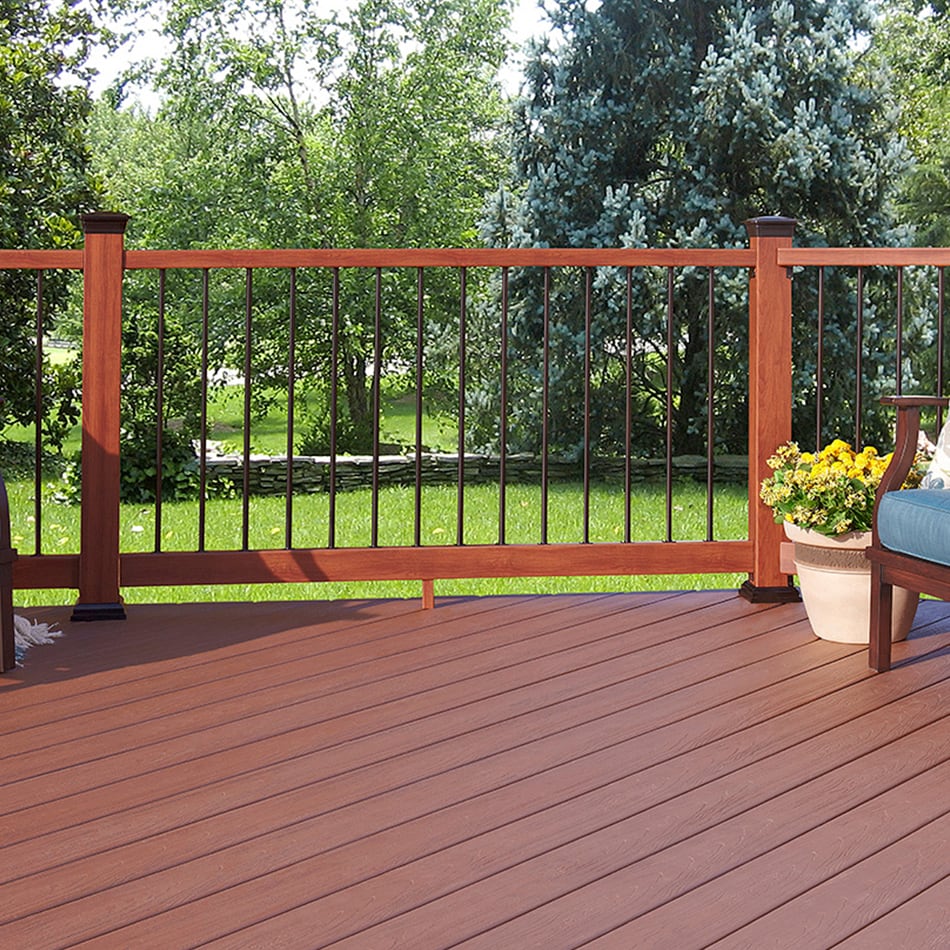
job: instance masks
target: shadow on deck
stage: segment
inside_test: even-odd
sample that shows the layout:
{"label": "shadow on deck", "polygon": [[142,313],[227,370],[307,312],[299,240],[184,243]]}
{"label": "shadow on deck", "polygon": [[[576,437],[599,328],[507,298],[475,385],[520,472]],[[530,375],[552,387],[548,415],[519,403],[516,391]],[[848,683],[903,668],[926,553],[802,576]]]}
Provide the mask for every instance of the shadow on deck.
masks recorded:
{"label": "shadow on deck", "polygon": [[64,628],[63,640],[28,651],[24,667],[0,679],[3,766],[0,793],[0,946],[39,948],[78,944],[117,947],[464,947],[812,947],[944,946],[950,938],[950,741],[950,604],[924,602],[909,642],[895,646],[895,670],[873,675],[865,649],[815,640],[799,605],[750,605],[731,592],[440,599],[430,612],[409,601],[132,606],[126,623],[69,624],[67,608],[31,612]]}

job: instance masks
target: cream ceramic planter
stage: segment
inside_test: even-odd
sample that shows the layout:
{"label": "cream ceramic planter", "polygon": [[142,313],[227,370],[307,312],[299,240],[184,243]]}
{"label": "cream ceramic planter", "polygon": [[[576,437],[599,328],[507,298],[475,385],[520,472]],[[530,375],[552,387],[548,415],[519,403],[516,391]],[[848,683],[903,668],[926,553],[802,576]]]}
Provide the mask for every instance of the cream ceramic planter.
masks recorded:
{"label": "cream ceramic planter", "polygon": [[[871,544],[871,532],[853,532],[835,537],[830,537],[785,523],[785,534],[794,542],[796,570],[802,597],[813,631],[820,638],[840,642],[869,643],[870,607],[870,564],[864,556],[864,549]],[[919,593],[896,587],[893,591],[892,641],[905,639],[912,625],[919,597]]]}

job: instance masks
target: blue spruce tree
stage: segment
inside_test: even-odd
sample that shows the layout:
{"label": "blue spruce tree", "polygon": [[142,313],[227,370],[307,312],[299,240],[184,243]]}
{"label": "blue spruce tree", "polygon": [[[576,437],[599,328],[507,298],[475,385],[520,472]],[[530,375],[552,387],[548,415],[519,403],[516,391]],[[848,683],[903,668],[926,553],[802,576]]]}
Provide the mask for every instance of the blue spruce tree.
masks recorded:
{"label": "blue spruce tree", "polygon": [[[765,0],[734,2],[686,0],[606,0],[596,8],[580,0],[558,0],[552,14],[553,36],[533,47],[516,111],[513,136],[514,185],[496,199],[485,223],[485,240],[499,246],[688,247],[746,246],[745,219],[767,213],[796,217],[799,244],[885,243],[900,240],[890,212],[891,189],[907,164],[887,86],[861,62],[861,48],[872,26],[872,7],[861,0]],[[677,271],[673,369],[675,390],[672,425],[676,451],[706,451],[707,275]],[[584,280],[562,274],[551,291],[550,348],[557,375],[551,379],[550,450],[577,456],[581,443],[579,400],[585,351]],[[636,454],[653,453],[663,444],[666,310],[665,277],[635,270],[632,289],[636,342],[634,410]],[[616,284],[598,272],[593,289],[598,317],[589,341],[593,367],[591,440],[593,451],[616,452],[623,439],[625,306]],[[717,275],[716,364],[716,450],[744,451],[746,432],[745,272]],[[537,279],[513,273],[509,324],[513,392],[538,392],[543,311]],[[842,357],[855,343],[847,325],[853,311],[833,314],[827,342],[826,392],[846,419],[854,365]],[[538,449],[539,401],[510,421],[509,448]],[[490,442],[488,379],[478,395],[482,442]],[[828,287],[827,298],[845,300],[849,292],[844,284]],[[814,367],[805,363],[797,369],[806,376]]]}

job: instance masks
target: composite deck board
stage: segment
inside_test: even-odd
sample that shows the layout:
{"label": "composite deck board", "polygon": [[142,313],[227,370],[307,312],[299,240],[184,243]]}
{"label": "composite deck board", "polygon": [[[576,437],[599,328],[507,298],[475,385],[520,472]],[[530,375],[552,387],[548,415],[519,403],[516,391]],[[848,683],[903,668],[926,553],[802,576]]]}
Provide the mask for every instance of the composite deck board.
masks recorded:
{"label": "composite deck board", "polygon": [[891,911],[877,918],[838,944],[839,950],[874,950],[881,947],[911,946],[918,950],[943,950],[947,943],[947,909],[950,904],[950,872],[934,885],[916,893]]}
{"label": "composite deck board", "polygon": [[[611,822],[600,829],[579,827],[584,837],[571,837],[592,807],[588,801],[551,817],[553,832],[567,839],[562,845],[556,837],[542,842],[530,835],[527,822],[506,828],[498,841],[471,841],[456,854],[443,854],[428,862],[431,882],[421,862],[401,869],[392,881],[373,881],[373,916],[388,893],[407,895],[410,880],[429,893],[437,893],[439,875],[449,870],[455,884],[475,867],[472,885],[452,892],[445,900],[429,902],[385,926],[359,934],[353,946],[399,946],[412,941],[412,934],[423,934],[436,945],[448,943],[446,928],[456,935],[494,922],[499,924],[525,906],[538,905],[538,912],[518,917],[513,924],[492,930],[469,946],[531,946],[536,934],[558,932],[570,947],[590,938],[615,915],[618,924],[639,905],[648,909],[653,902],[669,900],[682,887],[695,885],[693,876],[718,873],[723,867],[722,826],[746,820],[755,825],[735,831],[736,838],[746,844],[769,846],[759,825],[776,820],[768,804],[763,809],[763,819],[745,814],[763,799],[767,803],[811,773],[836,764],[830,753],[842,739],[836,735],[831,743],[817,742],[813,754],[798,746],[780,760],[736,772],[625,818],[628,800],[621,789],[606,813]],[[621,936],[615,946],[684,946],[677,938],[665,945],[669,932],[637,928]],[[939,748],[942,722],[907,768],[931,767],[934,759],[950,754]],[[505,872],[477,878],[485,869],[485,853],[497,856],[508,847]],[[783,810],[775,835],[788,834],[792,827]],[[857,795],[863,790],[864,768],[859,764],[854,782]],[[810,795],[801,809],[803,821],[812,815]],[[672,920],[696,921],[697,916],[676,912]],[[732,891],[744,909],[746,894],[740,889]],[[837,772],[827,781],[837,788],[842,779]],[[896,766],[889,762],[881,768],[888,778]],[[728,860],[738,860],[740,853],[733,848]],[[691,767],[703,768],[702,758]]]}
{"label": "composite deck board", "polygon": [[261,946],[442,947],[705,946],[827,945],[842,940],[869,947],[914,919],[917,945],[946,946],[950,931],[938,909],[950,878],[947,722],[950,694],[950,606],[925,601],[909,642],[895,646],[895,670],[879,676],[868,672],[866,648],[814,640],[800,605],[750,605],[728,592],[439,599],[429,612],[403,601],[132,607],[126,623],[67,624],[56,610],[34,612],[67,628],[63,640],[28,652],[26,665],[0,683],[0,946]]}
{"label": "composite deck board", "polygon": [[[264,721],[278,708],[285,712],[280,728],[331,720],[349,712],[368,711],[394,698],[399,699],[434,688],[437,675],[428,668],[416,671],[415,682],[375,681],[370,674],[366,683],[361,676],[369,671],[351,668],[341,672],[303,675],[304,666],[297,662],[293,682],[273,682],[269,676],[266,687],[259,687],[261,677],[249,672],[240,682],[210,682],[184,692],[171,713],[164,702],[133,705],[111,710],[109,731],[95,731],[96,713],[84,717],[80,735],[74,735],[73,722],[59,725],[63,737],[53,745],[56,726],[44,731],[50,738],[31,752],[25,750],[11,760],[7,782],[36,771],[32,758],[40,759],[49,771],[67,764],[106,758],[119,749],[144,748],[191,733],[219,729],[207,739],[221,748],[226,738],[225,727],[236,723],[243,729],[255,716]],[[334,696],[339,696],[341,711],[337,712]],[[352,687],[353,692],[344,697],[340,695]]]}
{"label": "composite deck board", "polygon": [[[576,721],[578,716],[590,716],[581,698],[562,709],[542,708],[537,714],[499,723],[495,728],[476,731],[463,745],[452,740],[430,744],[424,730],[412,725],[400,731],[407,733],[407,741],[418,748],[411,754],[393,760],[391,734],[373,736],[345,745],[333,755],[310,754],[270,768],[262,776],[261,790],[280,788],[283,782],[309,784],[324,776],[329,768],[335,773],[321,787],[321,797],[327,804],[346,802],[350,780],[344,770],[344,763],[361,768],[356,778],[365,794],[400,784],[396,779],[412,780],[426,774],[439,774],[447,763],[455,766],[505,748],[523,747],[526,742],[552,734]],[[629,735],[631,730],[659,724],[635,711],[624,720],[618,712],[611,721],[597,720],[547,743],[555,762],[566,744],[586,752],[609,738]],[[49,812],[56,812],[57,802],[48,808],[38,807],[30,818],[34,834],[42,820],[46,824]],[[610,689],[600,701],[608,706],[631,701],[622,695],[622,685]],[[150,801],[154,799],[158,784],[167,776],[152,773],[144,787]],[[114,786],[109,790],[112,798],[129,790]],[[142,780],[131,780],[134,792],[141,789]],[[172,770],[170,782],[177,781],[180,770]],[[71,814],[68,806],[75,798],[66,800],[67,818]],[[211,757],[217,765],[220,757]]]}
{"label": "composite deck board", "polygon": [[[950,767],[938,745],[943,723],[931,735],[890,761],[886,750],[812,779],[704,833],[698,834],[584,891],[584,898],[601,901],[613,889],[624,888],[632,873],[639,871],[654,881],[622,909],[605,910],[592,927],[616,926],[619,917],[654,907],[592,946],[656,945],[650,941],[671,940],[674,946],[706,946],[738,926],[790,899],[902,835],[912,834],[939,809],[933,792],[950,776]],[[840,910],[840,896],[824,905],[830,915]],[[894,821],[881,821],[899,803],[900,814]],[[795,931],[801,929],[801,919],[788,922]],[[842,937],[828,932],[829,946]],[[774,946],[773,941],[766,937],[758,946]],[[886,760],[874,771],[875,761]]]}
{"label": "composite deck board", "polygon": [[[532,613],[510,606],[504,619],[497,620],[497,633],[491,644],[471,636],[473,623],[484,625],[484,620],[453,616],[443,622],[452,624],[451,635],[433,643],[429,632],[410,631],[414,642],[392,636],[354,648],[343,646],[306,656],[275,648],[265,668],[242,665],[239,673],[228,676],[226,670],[208,669],[204,681],[174,689],[175,709],[187,717],[204,708],[222,720],[250,715],[336,693],[355,685],[374,697],[382,694],[374,685],[377,679],[394,679],[397,675],[424,671],[454,659],[472,669],[474,656],[481,662],[490,653],[489,662],[504,663],[507,658],[496,651],[506,644],[530,657],[540,652],[519,641],[519,628],[527,621],[540,621],[537,606]],[[17,734],[6,753],[21,758],[21,748],[43,751],[49,763],[49,743],[73,743],[85,734],[101,740],[103,731],[95,726],[100,710],[93,708],[85,714]],[[127,722],[138,727],[139,744],[150,737],[140,726],[150,721],[158,732],[173,733],[175,722],[168,719],[164,692],[154,697],[133,699],[110,708],[113,730]],[[414,691],[402,681],[396,685],[395,694],[404,696]],[[577,605],[577,623],[582,622],[584,606]],[[594,614],[600,622],[605,620],[602,606]],[[167,674],[161,687],[166,691],[172,674]],[[550,622],[550,627],[557,630],[557,622]],[[451,680],[451,666],[445,679]]]}
{"label": "composite deck board", "polygon": [[[472,616],[456,610],[451,618],[452,636],[442,636],[434,645],[428,626],[436,623],[434,615],[422,622],[413,614],[390,618],[385,634],[373,624],[344,625],[323,623],[330,629],[318,638],[314,636],[271,644],[254,652],[261,654],[257,663],[250,663],[247,652],[192,666],[185,670],[172,663],[168,672],[109,687],[109,694],[85,692],[69,701],[57,696],[56,720],[51,720],[47,705],[37,705],[30,716],[22,715],[20,727],[11,731],[0,752],[0,756],[17,755],[21,748],[38,749],[42,747],[44,726],[56,743],[71,740],[85,733],[97,734],[96,719],[107,708],[123,718],[145,720],[151,707],[164,712],[163,697],[174,692],[177,709],[206,704],[208,683],[216,684],[214,700],[219,701],[228,695],[247,695],[249,677],[253,691],[268,695],[272,686],[305,682],[311,693],[321,688],[311,672],[314,667],[323,674],[400,653],[412,657],[414,646],[428,646],[447,655],[453,650],[464,656],[467,636],[485,628],[482,614],[488,608],[473,601],[468,607],[479,608]],[[510,625],[555,610],[552,604],[545,609],[536,601],[506,603],[506,623]],[[356,683],[371,680],[363,670],[355,669]],[[384,668],[389,676],[400,670],[391,662]],[[147,645],[143,645],[143,662],[148,662]],[[420,665],[432,661],[428,655],[422,655]],[[485,649],[483,641],[470,649]],[[570,605],[579,608],[582,602],[575,601]]]}
{"label": "composite deck board", "polygon": [[[216,721],[217,705],[209,704],[184,719],[174,710],[168,716],[176,722],[176,736],[155,742],[153,729],[162,727],[152,719],[141,728],[148,742],[131,749],[125,734],[102,733],[100,747],[77,744],[62,749],[64,756],[73,748],[78,764],[58,770],[55,785],[43,777],[52,770],[48,759],[41,758],[36,767],[45,771],[37,778],[14,782],[13,777],[24,772],[23,762],[12,762],[7,784],[0,788],[0,803],[9,808],[17,801],[31,800],[32,822],[42,819],[42,793],[33,787],[40,784],[61,801],[65,794],[93,790],[119,777],[152,776],[148,787],[154,789],[155,762],[161,762],[164,771],[177,762],[195,763],[195,772],[223,748],[243,753],[251,735],[261,761],[268,755],[287,758],[291,751],[303,754],[353,741],[327,762],[335,768],[364,764],[379,752],[364,752],[365,746],[380,746],[388,756],[398,749],[391,732],[396,724],[406,723],[403,751],[438,739],[438,723],[422,730],[417,723],[427,716],[466,707],[456,714],[461,725],[449,728],[449,736],[462,727],[477,725],[479,712],[490,721],[508,722],[516,714],[610,687],[619,687],[651,663],[617,636],[590,646],[598,662],[583,667],[576,653],[563,651],[503,667],[499,649],[480,657],[483,675],[477,676],[474,660],[451,672],[445,665],[422,675],[378,682],[300,704],[280,703],[282,693],[276,688],[270,700],[280,715],[246,717],[230,718],[222,725]],[[712,661],[703,658],[671,668],[672,674],[639,676],[636,702],[658,691],[666,691],[673,673],[682,681],[702,679],[711,664],[727,669],[732,659],[714,654]],[[810,637],[802,625],[792,633],[779,629],[771,639],[756,641],[755,649],[765,656]],[[555,712],[547,711],[538,726],[549,729],[557,720]],[[679,625],[713,623],[694,615],[676,620]],[[552,680],[543,691],[531,687],[548,677]],[[609,627],[609,617],[599,623],[598,637]],[[621,627],[636,621],[622,617]],[[187,743],[176,741],[179,734],[187,737]],[[715,607],[702,615],[711,619]]]}
{"label": "composite deck board", "polygon": [[[943,813],[907,834],[898,826],[896,840],[821,882],[794,900],[780,906],[716,944],[717,950],[760,947],[796,947],[836,942],[851,935],[868,923],[916,896],[922,887],[939,883],[944,875],[943,862],[950,849],[950,814]],[[905,936],[895,942],[892,946],[912,946]],[[872,838],[871,846],[881,840]],[[902,790],[911,792],[906,784]],[[802,884],[808,883],[803,874]]]}
{"label": "composite deck board", "polygon": [[[550,728],[550,717],[548,717],[548,721],[547,728]],[[573,722],[575,718],[576,720],[576,712],[572,717]],[[713,614],[715,613],[713,610]],[[799,636],[800,638],[800,633]]]}
{"label": "composite deck board", "polygon": [[[553,786],[562,783],[565,796],[584,790],[587,780],[608,781],[615,775],[625,775],[627,757],[651,756],[652,747],[687,749],[690,737],[681,723],[647,733],[643,740],[626,738],[636,731],[636,723],[630,715],[616,714],[600,720],[596,731],[582,727],[478,760],[466,767],[384,793],[353,806],[339,808],[326,819],[313,819],[309,824],[317,829],[325,848],[346,840],[343,835],[351,817],[356,836],[386,827],[386,822],[408,821],[414,815],[451,804],[454,800],[498,788],[504,791],[511,783],[521,782],[508,802],[503,802],[504,795],[484,796],[481,803],[488,816],[518,815],[519,802],[545,801]],[[311,785],[278,797],[281,807],[277,812],[267,798],[201,823],[202,837],[249,834],[247,828],[262,834],[279,814],[286,825],[313,812]],[[45,836],[44,854],[62,856],[65,851],[81,849],[85,843],[84,829]],[[763,698],[756,696],[756,703],[746,703],[732,716],[736,723],[769,716],[786,697],[772,696],[767,707]],[[159,825],[170,807],[161,803],[134,811],[136,829]],[[114,849],[120,841],[115,823],[105,820],[93,823],[100,843],[106,835]],[[195,797],[174,802],[180,820],[198,819],[191,810]],[[38,866],[26,844],[16,856],[16,864]],[[186,846],[190,829],[186,823],[179,831],[180,847]],[[125,853],[136,849],[109,852],[127,866],[131,858]],[[164,847],[175,834],[171,831],[158,842]],[[90,881],[88,866],[83,875],[83,883]],[[105,862],[106,874],[112,864]],[[220,799],[220,786],[214,797]]]}

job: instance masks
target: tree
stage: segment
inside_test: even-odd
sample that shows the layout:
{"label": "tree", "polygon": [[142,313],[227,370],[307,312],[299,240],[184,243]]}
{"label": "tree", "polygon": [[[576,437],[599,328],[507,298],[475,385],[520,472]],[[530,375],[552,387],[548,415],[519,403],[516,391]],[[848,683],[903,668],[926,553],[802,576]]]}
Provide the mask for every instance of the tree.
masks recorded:
{"label": "tree", "polygon": [[[97,189],[90,172],[84,130],[89,108],[87,54],[97,32],[88,16],[68,3],[48,5],[40,0],[0,0],[0,248],[42,248],[75,247],[80,243],[79,214],[97,208]],[[36,315],[36,277],[26,272],[0,272],[0,296],[4,309],[0,333],[0,429],[11,422],[28,423],[33,421]],[[61,441],[75,417],[75,380],[69,370],[58,370],[47,364],[44,370],[45,420],[48,437]],[[67,277],[51,272],[44,282],[45,330],[49,332],[66,297]]]}
{"label": "tree", "polygon": [[899,213],[916,231],[917,244],[926,245],[950,245],[950,142],[946,133],[950,122],[950,9],[944,0],[891,0],[881,23],[875,32],[873,51],[893,72],[896,94],[902,108],[900,130],[915,157],[915,166],[904,180],[899,199]]}
{"label": "tree", "polygon": [[[797,218],[800,244],[896,241],[888,206],[890,186],[906,165],[884,86],[857,69],[861,39],[871,27],[869,7],[859,0],[725,2],[645,0],[607,0],[593,9],[580,0],[559,0],[550,15],[563,43],[538,43],[531,56],[513,130],[514,188],[498,200],[485,228],[491,243],[519,246],[740,246],[746,243],[743,221],[756,215],[781,213]],[[707,294],[704,276],[682,272],[676,278],[673,433],[677,451],[705,451]],[[723,275],[717,312],[717,449],[745,451],[745,309],[740,300],[745,274]],[[594,448],[617,451],[623,417],[624,295],[606,286],[592,288],[598,317],[591,344],[597,374],[593,381]],[[584,364],[583,279],[573,279],[553,296],[552,357],[560,368],[551,423],[561,427],[551,447],[572,455],[579,451],[581,434],[576,425],[563,428],[584,386],[578,375]],[[632,290],[636,325],[638,417],[656,412],[658,363],[665,362],[666,292],[648,273],[636,272]],[[513,288],[511,345],[516,373],[512,387],[537,391],[542,312],[536,285]],[[535,412],[513,439],[515,447],[536,448],[541,423]],[[662,429],[644,425],[636,449],[648,453],[661,445]],[[827,366],[852,343],[843,327]]]}
{"label": "tree", "polygon": [[[506,52],[507,0],[362,0],[346,12],[325,18],[314,0],[173,0],[163,30],[172,47],[153,75],[163,102],[154,117],[101,115],[100,131],[115,134],[111,142],[98,138],[103,174],[120,207],[132,214],[130,245],[147,240],[151,246],[357,246],[470,245],[477,240],[476,217],[501,174],[504,154],[497,144],[505,109],[495,77]],[[369,363],[373,355],[373,285],[356,274],[343,273],[340,288],[342,408],[365,445],[371,420]],[[255,378],[285,386],[286,282],[281,275],[255,275]],[[330,275],[309,275],[301,293],[299,365],[307,367],[312,383],[328,377]],[[415,321],[415,275],[386,276],[385,354],[402,352]],[[213,342],[219,359],[240,366],[245,340],[231,331],[234,320],[222,322]],[[426,294],[437,303],[445,291],[435,281]],[[224,306],[230,290],[217,287],[218,300]],[[147,165],[133,157],[139,149],[149,152]],[[234,307],[244,306],[235,290]]]}

